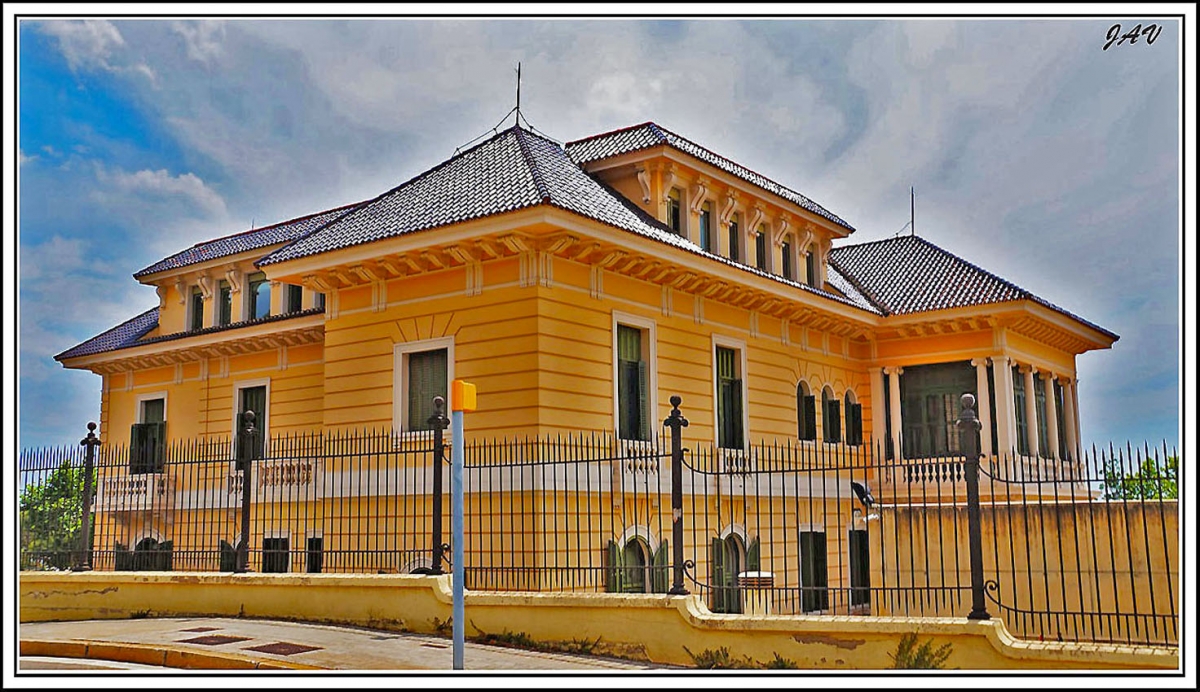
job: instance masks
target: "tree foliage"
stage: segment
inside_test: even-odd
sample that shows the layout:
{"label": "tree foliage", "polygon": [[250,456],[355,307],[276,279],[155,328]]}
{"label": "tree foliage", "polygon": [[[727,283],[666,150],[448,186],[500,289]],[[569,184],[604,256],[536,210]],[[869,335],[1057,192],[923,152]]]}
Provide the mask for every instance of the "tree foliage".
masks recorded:
{"label": "tree foliage", "polygon": [[1149,457],[1142,460],[1135,469],[1127,468],[1117,460],[1106,461],[1103,468],[1104,481],[1101,486],[1105,499],[1118,500],[1178,499],[1178,456],[1169,456],[1160,462],[1157,458]]}
{"label": "tree foliage", "polygon": [[60,466],[48,475],[42,483],[26,485],[21,491],[19,503],[20,521],[21,569],[68,569],[71,565],[73,552],[80,548],[84,471],[64,460]]}

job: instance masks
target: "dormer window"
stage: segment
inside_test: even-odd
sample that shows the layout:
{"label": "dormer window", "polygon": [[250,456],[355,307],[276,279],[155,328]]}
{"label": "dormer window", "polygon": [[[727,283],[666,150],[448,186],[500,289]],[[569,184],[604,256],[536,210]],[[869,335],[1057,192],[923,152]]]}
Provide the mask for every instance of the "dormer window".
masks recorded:
{"label": "dormer window", "polygon": [[755,234],[756,266],[760,271],[768,271],[767,252],[767,233],[764,225],[760,225]]}
{"label": "dormer window", "polygon": [[230,283],[225,280],[220,280],[218,287],[218,294],[217,319],[216,326],[223,326],[231,324],[232,320],[232,295]]}
{"label": "dormer window", "polygon": [[705,202],[702,207],[699,219],[699,238],[701,247],[708,252],[714,252],[711,224],[713,206],[711,202]]}
{"label": "dormer window", "polygon": [[203,304],[204,304],[202,292],[198,286],[194,286],[191,290],[190,299],[190,315],[189,330],[192,331],[203,329]]}
{"label": "dormer window", "polygon": [[270,315],[270,284],[262,271],[247,276],[248,294],[247,319],[257,319],[264,318]]}
{"label": "dormer window", "polygon": [[680,192],[677,188],[673,188],[669,193],[668,198],[668,206],[667,221],[668,225],[673,232],[682,236],[681,213],[681,197]]}
{"label": "dormer window", "polygon": [[740,214],[734,214],[729,225],[729,259],[735,262],[740,262]]}
{"label": "dormer window", "polygon": [[285,294],[284,313],[291,313],[302,311],[302,287],[295,285],[287,285]]}
{"label": "dormer window", "polygon": [[782,244],[781,273],[784,279],[791,281],[795,281],[795,269],[792,254],[793,250],[792,247],[791,236],[787,236]]}

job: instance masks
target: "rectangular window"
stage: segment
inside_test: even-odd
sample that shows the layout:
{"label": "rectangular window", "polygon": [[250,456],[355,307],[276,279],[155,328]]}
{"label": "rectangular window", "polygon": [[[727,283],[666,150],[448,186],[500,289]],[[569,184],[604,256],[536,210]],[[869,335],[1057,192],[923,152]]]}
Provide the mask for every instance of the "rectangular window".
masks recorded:
{"label": "rectangular window", "polygon": [[760,226],[755,236],[756,260],[756,266],[759,270],[766,271],[768,266],[767,247],[767,234],[764,227]]}
{"label": "rectangular window", "polygon": [[289,541],[287,537],[263,538],[262,573],[285,573],[289,571]]}
{"label": "rectangular window", "polygon": [[846,444],[851,445],[860,445],[863,443],[862,422],[862,405],[848,400],[845,405],[846,432],[845,437]]}
{"label": "rectangular window", "polygon": [[818,281],[815,257],[812,251],[805,253],[806,271],[806,283],[811,287],[818,288]]}
{"label": "rectangular window", "polygon": [[959,362],[906,367],[900,379],[901,399],[901,439],[903,457],[910,459],[931,458],[955,454],[960,450],[956,425],[959,402],[963,393],[975,393],[976,383],[975,368],[966,361]]}
{"label": "rectangular window", "polygon": [[816,441],[816,409],[815,396],[808,393],[802,384],[797,390],[798,428],[798,436],[800,440]]}
{"label": "rectangular window", "polygon": [[801,600],[803,613],[828,610],[828,579],[826,535],[824,531],[799,531],[800,542]]}
{"label": "rectangular window", "polygon": [[435,412],[433,400],[435,396],[448,397],[448,355],[446,348],[426,351],[406,353],[407,391],[407,431],[433,430],[429,420]]}
{"label": "rectangular window", "polygon": [[165,400],[160,398],[142,400],[139,405],[139,422],[131,426],[131,436],[129,462],[131,474],[162,473],[165,460]]}
{"label": "rectangular window", "polygon": [[204,328],[203,319],[203,296],[199,287],[192,287],[190,298],[190,323],[189,327],[190,331],[196,331]]}
{"label": "rectangular window", "polygon": [[218,287],[217,325],[222,326],[231,324],[232,318],[232,297],[230,284],[224,280],[220,280]]}
{"label": "rectangular window", "polygon": [[868,531],[861,529],[851,529],[849,533],[849,566],[851,591],[850,596],[850,606],[870,605],[870,558],[868,538]]}
{"label": "rectangular window", "polygon": [[835,443],[841,441],[841,410],[840,401],[836,398],[828,395],[828,389],[823,394],[823,438],[826,443]]}
{"label": "rectangular window", "polygon": [[744,445],[743,414],[743,383],[739,350],[718,346],[715,353],[716,361],[718,424],[718,446],[727,449],[742,449]]}
{"label": "rectangular window", "polygon": [[669,192],[668,199],[668,226],[677,234],[682,235],[681,214],[680,193],[677,189],[673,189]]}
{"label": "rectangular window", "polygon": [[702,207],[699,219],[699,238],[701,247],[708,252],[714,252],[713,241],[711,229],[711,222],[713,206],[711,202],[705,202]]}
{"label": "rectangular window", "polygon": [[1024,377],[1016,365],[1012,369],[1014,396],[1014,409],[1016,425],[1017,443],[1017,453],[1022,456],[1030,454],[1028,442],[1028,423],[1026,413],[1025,399],[1026,395]]}
{"label": "rectangular window", "polygon": [[248,287],[248,298],[249,302],[247,311],[248,319],[261,319],[270,315],[270,285],[263,272],[247,275],[246,280]]}
{"label": "rectangular window", "polygon": [[795,275],[792,254],[792,244],[789,238],[784,241],[781,248],[782,254],[782,260],[781,273],[784,278],[790,281],[795,281]]}
{"label": "rectangular window", "polygon": [[740,216],[735,213],[729,225],[729,259],[735,262],[740,262],[740,226],[739,222]]}
{"label": "rectangular window", "polygon": [[284,313],[294,313],[302,310],[302,287],[295,285],[287,285],[285,293]]}
{"label": "rectangular window", "polygon": [[1038,435],[1038,452],[1041,457],[1050,457],[1048,437],[1048,428],[1047,411],[1044,380],[1040,374],[1035,374],[1034,380],[1035,398],[1035,407],[1037,415]]}
{"label": "rectangular window", "polygon": [[650,440],[648,400],[649,377],[644,346],[645,333],[641,329],[619,324],[617,328],[618,390],[618,415],[620,439],[635,440]]}
{"label": "rectangular window", "polygon": [[1065,460],[1069,458],[1067,447],[1067,440],[1065,423],[1064,402],[1064,390],[1058,381],[1055,381],[1053,385],[1054,391],[1054,398],[1056,406],[1056,422],[1059,433],[1058,440],[1058,459]]}
{"label": "rectangular window", "polygon": [[321,573],[323,570],[323,537],[319,536],[307,537],[306,548],[306,573]]}
{"label": "rectangular window", "polygon": [[314,299],[314,306],[324,311],[326,306],[326,297],[325,293],[316,293]]}
{"label": "rectangular window", "polygon": [[[238,406],[238,414],[235,423],[236,436],[238,445],[249,445],[251,449],[250,459],[260,459],[265,458],[267,414],[267,389],[265,385],[241,388],[237,390]],[[254,434],[248,438],[243,435],[243,414],[247,411],[254,411]]]}

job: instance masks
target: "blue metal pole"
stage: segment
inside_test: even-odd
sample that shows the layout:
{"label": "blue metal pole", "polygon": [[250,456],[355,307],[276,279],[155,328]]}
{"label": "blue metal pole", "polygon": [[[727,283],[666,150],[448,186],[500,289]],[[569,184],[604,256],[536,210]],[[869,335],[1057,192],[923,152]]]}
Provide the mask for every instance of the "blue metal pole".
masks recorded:
{"label": "blue metal pole", "polygon": [[452,529],[453,551],[452,581],[453,593],[452,627],[453,637],[453,669],[458,670],[464,669],[465,618],[464,611],[464,500],[463,479],[464,457],[464,411],[455,409],[452,413]]}

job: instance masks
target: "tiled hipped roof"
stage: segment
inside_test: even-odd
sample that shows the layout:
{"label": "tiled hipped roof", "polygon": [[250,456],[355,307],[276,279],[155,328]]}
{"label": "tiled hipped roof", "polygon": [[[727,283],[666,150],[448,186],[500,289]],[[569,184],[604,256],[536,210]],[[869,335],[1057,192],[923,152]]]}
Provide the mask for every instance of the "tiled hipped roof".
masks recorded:
{"label": "tiled hipped roof", "polygon": [[57,355],[53,358],[60,361],[64,359],[100,353],[126,347],[135,343],[143,336],[158,326],[158,307],[155,307]]}
{"label": "tiled hipped roof", "polygon": [[143,339],[142,337],[158,326],[158,308],[154,308],[93,338],[55,356],[55,360],[61,360],[111,351],[131,347],[177,340],[189,337],[239,329],[245,327],[320,314],[324,313],[324,308],[316,307],[300,311],[273,315],[195,330],[160,335]]}
{"label": "tiled hipped roof", "polygon": [[652,122],[567,143],[566,149],[572,161],[579,165],[636,151],[659,145],[667,145],[690,155],[773,194],[788,200],[851,231],[855,230],[848,223],[805,196],[711,151]]}
{"label": "tiled hipped roof", "polygon": [[690,244],[653,219],[630,208],[571,161],[557,144],[514,126],[364,204],[325,227],[278,250],[259,261],[258,265],[267,265],[424,230],[544,204],[559,207],[604,223],[679,246]]}
{"label": "tiled hipped roof", "polygon": [[829,268],[838,270],[877,307],[885,314],[902,315],[961,307],[1029,300],[1068,316],[1116,339],[1116,335],[1069,312],[917,236],[902,236],[895,238],[834,248],[829,255]]}
{"label": "tiled hipped roof", "polygon": [[207,261],[294,240],[310,233],[343,214],[356,205],[351,204],[322,212],[200,243],[155,263],[135,273],[133,277],[138,278],[163,271],[180,268]]}

